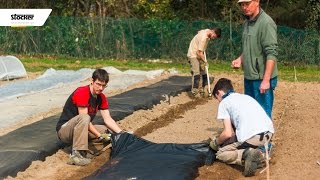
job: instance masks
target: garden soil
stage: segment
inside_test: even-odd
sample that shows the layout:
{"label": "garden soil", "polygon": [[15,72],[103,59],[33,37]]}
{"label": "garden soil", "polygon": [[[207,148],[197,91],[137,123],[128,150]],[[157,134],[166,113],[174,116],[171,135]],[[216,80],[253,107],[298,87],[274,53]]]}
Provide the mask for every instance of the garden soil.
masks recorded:
{"label": "garden soil", "polygon": [[[288,82],[279,81],[275,93],[275,100],[273,114],[273,119],[276,132],[273,138],[274,147],[272,151],[270,165],[270,179],[318,179],[320,175],[320,165],[316,162],[320,160],[320,125],[319,121],[320,93],[320,83]],[[140,110],[118,122],[119,126],[145,139],[158,143],[197,143],[215,136],[222,131],[223,124],[217,121],[216,117],[218,102],[214,99],[193,99],[189,97],[188,93],[185,92],[175,97],[171,97],[149,110]],[[110,152],[109,148],[99,156],[95,157],[90,165],[83,167],[74,166],[66,164],[69,156],[69,149],[62,149],[53,155],[46,158],[45,161],[35,161],[24,171],[18,173],[17,177],[8,177],[5,179],[56,179],[81,179],[91,174],[109,160]],[[212,165],[199,168],[198,180],[207,179],[244,179],[241,173],[242,168],[237,166],[231,166],[217,161]],[[236,92],[243,92],[243,85],[242,76],[231,74],[215,74],[215,80],[224,77],[230,78],[234,83]],[[167,78],[165,75],[158,78],[130,86],[127,90],[138,87],[146,86]],[[266,175],[266,171],[259,173],[263,169],[258,169],[256,176],[246,179],[267,179]],[[52,114],[62,111],[60,107],[47,112]],[[115,92],[107,92],[108,96],[111,96],[121,92],[113,91]],[[41,119],[34,116],[34,120],[27,120],[31,122]],[[18,125],[6,131],[7,132],[19,127]]]}

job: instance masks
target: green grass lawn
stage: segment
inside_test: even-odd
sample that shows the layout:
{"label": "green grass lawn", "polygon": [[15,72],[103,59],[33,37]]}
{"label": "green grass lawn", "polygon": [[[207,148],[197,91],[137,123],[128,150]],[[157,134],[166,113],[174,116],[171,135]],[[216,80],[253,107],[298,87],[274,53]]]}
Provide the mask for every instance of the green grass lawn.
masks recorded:
{"label": "green grass lawn", "polygon": [[[177,70],[181,73],[189,73],[190,67],[186,60],[177,61],[177,60],[170,62],[164,60],[155,62],[149,62],[146,60],[117,60],[107,59],[108,60],[97,59],[55,58],[50,57],[46,58],[24,57],[19,57],[28,72],[44,72],[46,69],[51,68],[58,70],[68,69],[69,70],[77,70],[83,68],[92,68],[92,69],[105,67],[110,66],[123,70],[131,69],[144,70],[165,69],[169,69],[173,68]],[[320,82],[320,68],[317,66],[312,66],[302,65],[296,66],[290,65],[278,64],[279,75],[279,79],[287,81],[293,81],[297,80],[301,82]],[[233,70],[230,66],[231,62],[223,61],[209,61],[209,73],[236,73],[242,75],[242,70]]]}

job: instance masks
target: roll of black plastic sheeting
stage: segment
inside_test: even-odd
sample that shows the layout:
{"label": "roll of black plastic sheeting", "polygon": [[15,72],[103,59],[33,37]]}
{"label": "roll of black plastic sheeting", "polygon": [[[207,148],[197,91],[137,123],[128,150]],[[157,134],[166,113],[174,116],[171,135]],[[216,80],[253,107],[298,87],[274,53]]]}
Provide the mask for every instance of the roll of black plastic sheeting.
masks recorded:
{"label": "roll of black plastic sheeting", "polygon": [[112,135],[112,145],[111,160],[107,162],[95,172],[91,175],[85,178],[87,180],[99,179],[122,180],[132,179],[147,180],[164,180],[162,179],[171,180],[178,180],[195,179],[198,175],[198,168],[204,165],[208,165],[213,163],[215,159],[215,154],[211,149],[208,144],[203,143],[189,144],[182,144],[164,143],[160,144],[154,143],[127,133],[120,134]]}

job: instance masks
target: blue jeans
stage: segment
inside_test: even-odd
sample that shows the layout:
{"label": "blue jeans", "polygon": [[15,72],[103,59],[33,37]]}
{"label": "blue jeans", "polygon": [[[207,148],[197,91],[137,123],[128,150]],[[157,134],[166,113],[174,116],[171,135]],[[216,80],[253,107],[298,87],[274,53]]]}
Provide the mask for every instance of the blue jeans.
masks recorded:
{"label": "blue jeans", "polygon": [[244,79],[244,93],[252,97],[258,101],[258,102],[263,108],[269,117],[272,119],[272,110],[274,99],[274,90],[277,85],[277,77],[273,77],[275,78],[270,79],[270,89],[269,89],[263,94],[261,94],[259,88],[262,81],[263,80],[250,80]]}

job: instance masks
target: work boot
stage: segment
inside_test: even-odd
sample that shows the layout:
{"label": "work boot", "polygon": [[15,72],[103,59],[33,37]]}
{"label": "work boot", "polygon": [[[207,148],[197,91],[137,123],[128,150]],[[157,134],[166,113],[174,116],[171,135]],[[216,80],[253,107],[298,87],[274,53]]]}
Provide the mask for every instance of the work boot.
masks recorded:
{"label": "work boot", "polygon": [[209,92],[207,84],[203,89],[203,97],[205,97],[206,98],[211,96],[211,92],[210,94]]}
{"label": "work boot", "polygon": [[244,169],[243,175],[246,177],[253,176],[255,173],[258,167],[261,166],[261,159],[263,159],[261,152],[258,150],[250,148],[248,148],[244,151],[243,155],[244,163],[245,168]]}
{"label": "work boot", "polygon": [[198,89],[199,87],[200,79],[200,75],[194,75],[193,78],[193,89]]}
{"label": "work boot", "polygon": [[84,166],[88,165],[91,161],[91,160],[86,158],[82,156],[80,151],[74,150],[73,150],[72,154],[71,154],[69,159],[67,163],[67,164],[72,165]]}
{"label": "work boot", "polygon": [[203,88],[200,88],[199,91],[200,97],[205,97],[205,92]]}
{"label": "work boot", "polygon": [[[261,161],[261,165],[257,168],[261,168],[265,166],[266,164],[267,159],[266,156],[266,150],[264,145],[262,146],[260,146],[256,149],[259,150],[262,154],[263,159]],[[272,142],[269,142],[268,145],[268,161],[272,160],[271,159],[272,151],[272,149],[274,146]]]}
{"label": "work boot", "polygon": [[79,151],[82,157],[86,158],[87,159],[93,159],[93,158],[95,155],[87,151]]}
{"label": "work boot", "polygon": [[200,97],[200,93],[199,89],[193,88],[191,91],[193,97],[195,98],[199,98]]}
{"label": "work boot", "polygon": [[202,87],[204,88],[208,85],[207,74],[203,74],[202,77]]}

